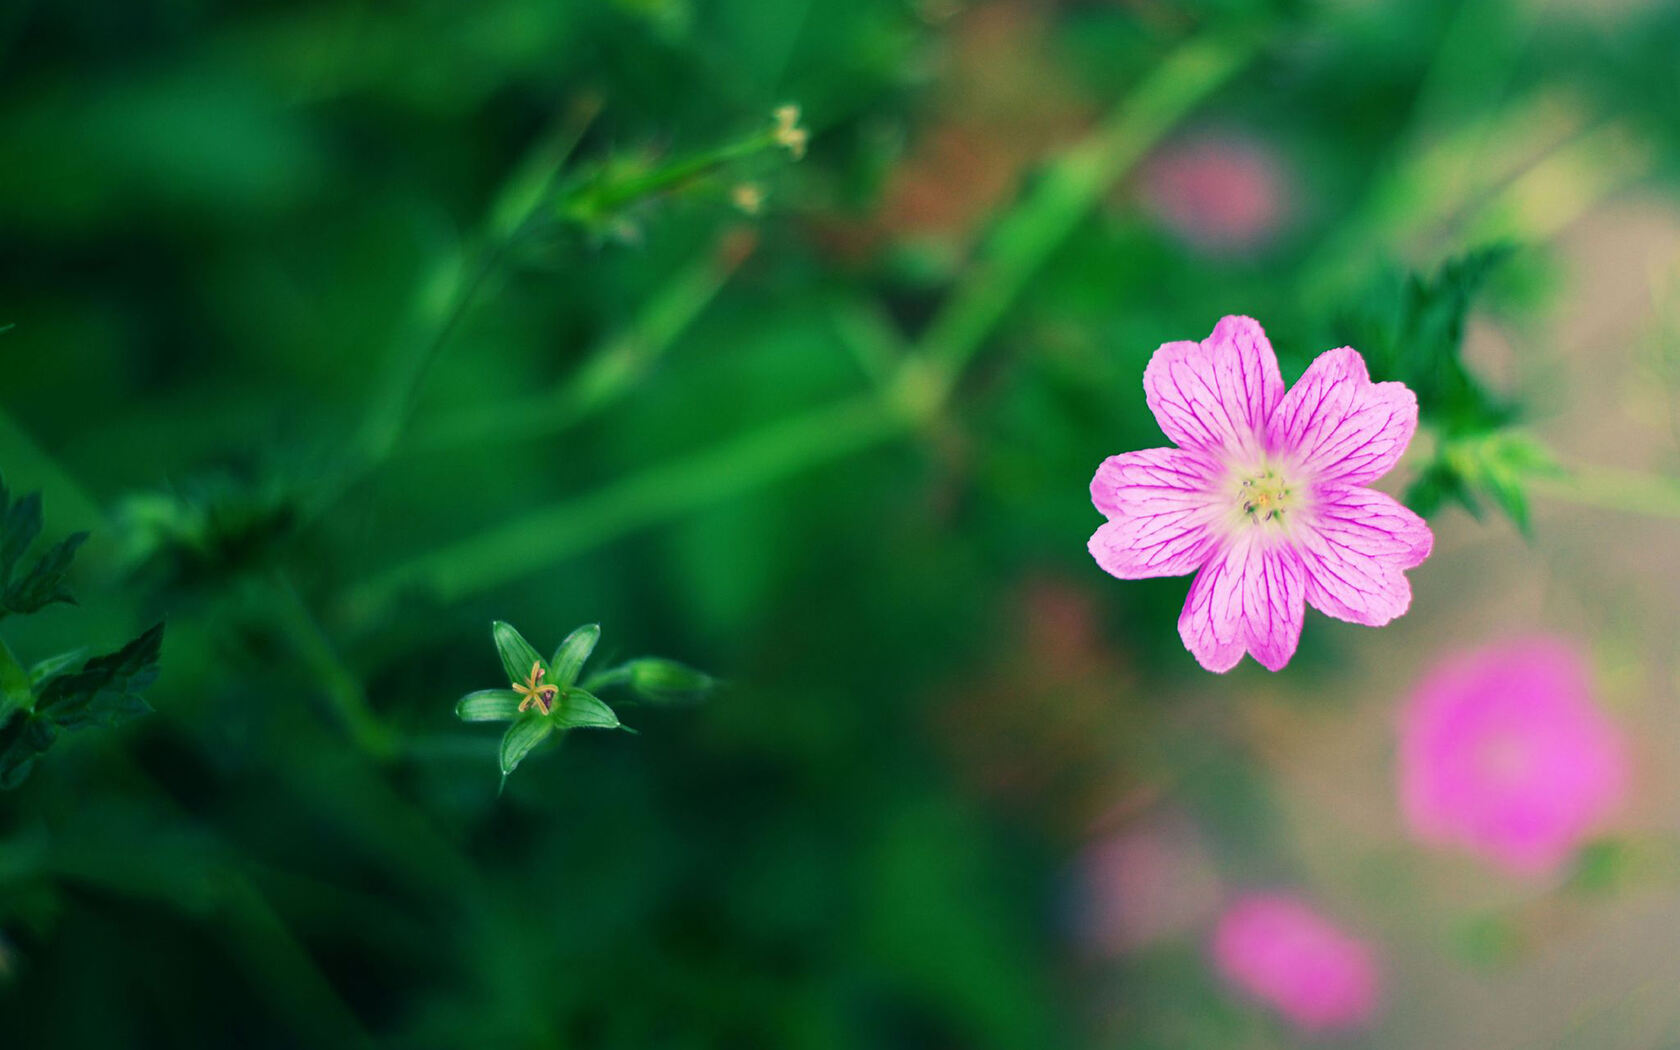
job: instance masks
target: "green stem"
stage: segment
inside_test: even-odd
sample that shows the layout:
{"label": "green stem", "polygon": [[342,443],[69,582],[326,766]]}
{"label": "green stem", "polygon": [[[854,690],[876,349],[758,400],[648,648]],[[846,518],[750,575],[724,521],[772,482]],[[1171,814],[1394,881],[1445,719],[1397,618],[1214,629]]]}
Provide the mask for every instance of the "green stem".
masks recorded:
{"label": "green stem", "polygon": [[624,398],[639,381],[664,356],[712,300],[755,247],[754,235],[737,232],[729,235],[680,272],[650,299],[630,326],[591,354],[569,383],[512,403],[469,409],[446,418],[416,436],[415,446],[426,451],[492,442],[534,438],[570,427]]}
{"label": "green stem", "polygon": [[1535,475],[1527,481],[1531,492],[1551,499],[1608,510],[1656,517],[1680,519],[1680,481],[1612,467],[1597,466],[1584,470],[1577,470],[1562,476]]}
{"label": "green stem", "polygon": [[401,750],[398,734],[382,722],[372,710],[358,678],[344,663],[296,590],[278,571],[272,578],[272,589],[278,600],[270,606],[275,613],[277,622],[296,647],[299,655],[323,686],[327,698],[358,748],[378,761],[389,761]]}
{"label": "green stem", "polygon": [[1188,112],[1242,68],[1258,49],[1258,37],[1210,37],[1191,41],[1170,54],[1093,133],[1048,167],[1022,201],[995,226],[979,261],[933,321],[921,341],[921,351],[937,364],[936,378],[947,387],[956,378],[1049,256],[1072,234],[1108,188],[1121,177]]}
{"label": "green stem", "polygon": [[588,495],[551,505],[394,567],[352,592],[348,599],[350,615],[359,622],[370,622],[409,589],[422,589],[447,602],[473,591],[513,581],[537,568],[587,550],[629,530],[748,491],[812,466],[867,447],[904,430],[910,420],[886,408],[877,397],[865,395],[779,421],[701,452],[636,473]]}

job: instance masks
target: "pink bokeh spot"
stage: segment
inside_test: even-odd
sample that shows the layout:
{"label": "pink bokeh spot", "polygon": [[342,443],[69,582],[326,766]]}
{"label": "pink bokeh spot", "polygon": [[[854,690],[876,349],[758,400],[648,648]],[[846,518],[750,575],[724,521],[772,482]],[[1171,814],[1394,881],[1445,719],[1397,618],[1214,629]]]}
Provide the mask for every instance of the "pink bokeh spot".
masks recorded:
{"label": "pink bokeh spot", "polygon": [[1143,203],[1163,224],[1196,249],[1210,255],[1240,254],[1262,246],[1277,235],[1289,212],[1288,175],[1276,151],[1263,142],[1237,133],[1211,133],[1169,144],[1153,157],[1144,171]]}
{"label": "pink bokeh spot", "polygon": [[1326,1034],[1368,1027],[1378,1009],[1380,976],[1374,953],[1366,942],[1344,932],[1300,900],[1287,894],[1254,892],[1237,900],[1221,917],[1212,939],[1212,959],[1221,976],[1244,995],[1269,1007],[1301,1031],[1311,1034]]}
{"label": "pink bokeh spot", "polygon": [[1622,735],[1594,703],[1586,665],[1570,642],[1550,637],[1533,637],[1498,643],[1444,660],[1424,678],[1401,713],[1400,770],[1401,803],[1408,828],[1423,842],[1465,848],[1516,874],[1537,875],[1554,871],[1598,828],[1625,797],[1629,766]]}
{"label": "pink bokeh spot", "polygon": [[1227,315],[1202,342],[1169,342],[1159,347],[1146,367],[1143,382],[1148,406],[1173,446],[1112,455],[1099,466],[1090,487],[1093,504],[1107,519],[1087,545],[1101,568],[1122,580],[1196,573],[1178,624],[1182,640],[1204,669],[1230,671],[1247,653],[1273,672],[1286,666],[1296,650],[1307,604],[1339,619],[1371,626],[1384,625],[1408,609],[1412,592],[1405,574],[1430,554],[1434,536],[1421,518],[1388,495],[1366,487],[1395,467],[1416,429],[1418,409],[1414,393],[1398,382],[1372,382],[1360,353],[1346,347],[1322,353],[1287,392],[1272,348],[1258,321]]}

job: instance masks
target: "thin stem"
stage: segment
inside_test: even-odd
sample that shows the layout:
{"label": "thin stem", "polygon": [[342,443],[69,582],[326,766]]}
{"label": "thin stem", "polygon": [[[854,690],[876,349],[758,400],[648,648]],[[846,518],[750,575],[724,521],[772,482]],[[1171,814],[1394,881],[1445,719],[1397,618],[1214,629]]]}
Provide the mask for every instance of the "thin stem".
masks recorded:
{"label": "thin stem", "polygon": [[322,684],[327,698],[356,745],[369,756],[381,762],[395,758],[400,748],[398,734],[382,722],[372,710],[358,678],[343,662],[325,633],[296,590],[284,576],[277,572],[271,577],[272,589],[278,600],[272,606],[278,624],[291,640],[306,664]]}
{"label": "thin stem", "polygon": [[1072,148],[1046,169],[1026,197],[996,225],[979,261],[933,321],[920,343],[920,351],[936,364],[935,378],[944,388],[952,384],[1028,283],[1110,187],[1182,118],[1245,65],[1258,50],[1258,37],[1196,39],[1178,48],[1157,67],[1093,134]]}
{"label": "thin stem", "polygon": [[418,451],[430,451],[498,441],[511,441],[538,437],[571,427],[624,398],[644,375],[668,352],[756,247],[756,236],[736,230],[684,268],[648,301],[630,326],[591,353],[571,380],[552,389],[517,401],[459,412],[418,433],[414,443]]}
{"label": "thin stem", "polygon": [[1527,483],[1534,494],[1555,500],[1608,510],[1656,517],[1680,519],[1680,483],[1672,479],[1607,466],[1594,466],[1559,476],[1535,475]]}
{"label": "thin stem", "polygon": [[349,614],[361,623],[376,617],[407,590],[422,589],[444,601],[518,579],[537,568],[587,550],[629,530],[744,492],[820,463],[865,448],[904,430],[910,420],[889,410],[875,397],[865,395],[782,420],[700,452],[644,470],[587,495],[550,505],[394,567],[353,591],[348,598]]}

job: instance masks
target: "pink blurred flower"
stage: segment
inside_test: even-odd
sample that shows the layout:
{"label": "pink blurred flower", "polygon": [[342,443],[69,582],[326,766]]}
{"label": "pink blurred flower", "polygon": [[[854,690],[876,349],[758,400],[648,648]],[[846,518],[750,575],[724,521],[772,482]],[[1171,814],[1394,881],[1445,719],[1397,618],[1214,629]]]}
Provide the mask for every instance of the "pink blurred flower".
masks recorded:
{"label": "pink blurred flower", "polygon": [[1401,715],[1400,790],[1405,819],[1412,832],[1423,841],[1463,846],[1512,871],[1527,874],[1545,873],[1561,864],[1622,800],[1627,780],[1627,760],[1621,735],[1593,702],[1587,669],[1572,644],[1558,638],[1534,637],[1495,644],[1442,661],[1420,684]]}
{"label": "pink blurred flower", "polygon": [[1143,374],[1147,401],[1163,431],[1177,446],[1112,455],[1099,466],[1091,485],[1092,502],[1108,519],[1089,540],[1089,551],[1103,569],[1122,580],[1197,573],[1179,621],[1180,636],[1204,669],[1227,672],[1248,652],[1273,672],[1287,665],[1296,650],[1307,604],[1341,620],[1380,627],[1407,610],[1412,593],[1404,573],[1429,555],[1434,537],[1422,519],[1387,495],[1365,487],[1396,465],[1417,426],[1417,402],[1409,388],[1397,382],[1372,383],[1360,353],[1345,347],[1321,354],[1286,395],[1274,353],[1260,325],[1249,317],[1227,316],[1205,341],[1163,343]]}
{"label": "pink blurred flower", "polygon": [[1151,159],[1144,173],[1142,197],[1145,207],[1178,236],[1205,254],[1236,254],[1259,247],[1271,239],[1283,225],[1289,208],[1288,179],[1277,153],[1263,142],[1232,133],[1210,133],[1166,146]]}
{"label": "pink blurred flower", "polygon": [[1369,944],[1343,932],[1300,900],[1279,893],[1251,893],[1237,900],[1220,919],[1212,940],[1213,961],[1222,977],[1246,995],[1270,1007],[1304,1033],[1327,1033],[1365,1027],[1378,1008],[1379,970]]}

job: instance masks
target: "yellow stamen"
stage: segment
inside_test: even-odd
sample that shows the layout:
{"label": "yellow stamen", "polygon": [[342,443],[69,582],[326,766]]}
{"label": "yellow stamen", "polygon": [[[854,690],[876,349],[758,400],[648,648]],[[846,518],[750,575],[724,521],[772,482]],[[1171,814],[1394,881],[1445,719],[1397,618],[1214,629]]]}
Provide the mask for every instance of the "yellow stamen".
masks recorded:
{"label": "yellow stamen", "polygon": [[512,689],[523,697],[517,710],[524,713],[533,703],[546,715],[552,710],[552,706],[559,693],[558,687],[551,684],[543,684],[541,680],[545,674],[545,670],[538,661],[534,663],[525,683],[512,683]]}

